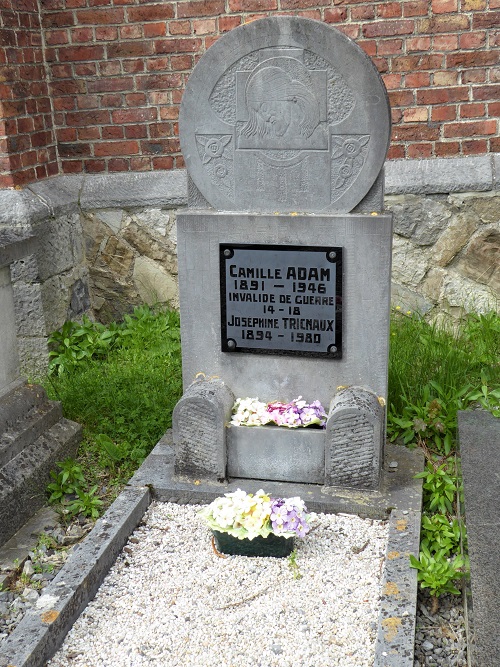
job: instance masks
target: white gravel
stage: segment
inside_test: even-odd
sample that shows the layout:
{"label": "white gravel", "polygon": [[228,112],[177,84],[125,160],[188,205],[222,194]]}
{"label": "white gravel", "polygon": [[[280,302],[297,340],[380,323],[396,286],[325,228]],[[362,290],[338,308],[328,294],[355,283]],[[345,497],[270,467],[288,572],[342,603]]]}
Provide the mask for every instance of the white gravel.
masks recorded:
{"label": "white gravel", "polygon": [[198,507],[153,503],[92,601],[70,631],[61,649],[47,665],[51,667],[176,667],[365,667],[372,666],[379,608],[380,582],[388,532],[386,523],[345,515],[318,515],[318,527],[302,540],[296,540],[299,578],[295,577],[288,559],[233,557],[219,558],[211,548],[210,532],[196,514]]}

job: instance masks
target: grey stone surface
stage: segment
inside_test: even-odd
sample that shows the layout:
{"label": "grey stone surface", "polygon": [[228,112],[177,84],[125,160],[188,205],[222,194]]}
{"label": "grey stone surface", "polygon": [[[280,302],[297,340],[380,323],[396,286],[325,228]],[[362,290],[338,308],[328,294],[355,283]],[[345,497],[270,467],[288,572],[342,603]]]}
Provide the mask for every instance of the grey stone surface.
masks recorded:
{"label": "grey stone surface", "polygon": [[48,332],[46,331],[45,316],[43,307],[41,294],[42,286],[40,283],[27,283],[19,281],[13,285],[13,289],[15,309],[15,323],[17,330],[18,336],[45,336]]}
{"label": "grey stone surface", "polygon": [[28,256],[36,250],[38,246],[38,242],[33,234],[25,230],[4,227],[0,229],[0,267],[8,266],[15,261]]}
{"label": "grey stone surface", "polygon": [[63,214],[73,213],[78,210],[79,198],[80,192],[83,185],[84,178],[84,174],[73,174],[71,175],[63,175],[33,183],[28,186],[29,190],[35,194],[48,208],[52,217],[56,217]]}
{"label": "grey stone surface", "polygon": [[105,208],[155,207],[174,207],[185,205],[187,201],[187,188],[186,175],[183,170],[176,171],[166,171],[111,174],[101,174],[95,175],[91,178],[86,177],[80,197],[80,205],[82,210]]}
{"label": "grey stone surface", "polygon": [[416,160],[394,160],[386,163],[386,195],[410,193],[422,194],[482,191],[491,190],[494,184],[493,156],[488,155],[463,158],[432,159]]}
{"label": "grey stone surface", "polygon": [[10,270],[8,266],[3,266],[0,270],[0,313],[2,314],[0,318],[0,390],[7,386],[18,378],[19,374],[19,362],[17,346],[15,314],[13,291],[10,276]]}
{"label": "grey stone surface", "polygon": [[228,477],[244,478],[321,484],[325,483],[325,431],[320,429],[306,428],[293,429],[265,426],[248,427],[231,425],[227,430],[227,471]]}
{"label": "grey stone surface", "polygon": [[35,221],[39,221],[45,219],[50,213],[50,207],[34,194],[28,190],[0,190],[0,226],[28,228]]}
{"label": "grey stone surface", "polygon": [[470,564],[470,573],[473,607],[472,613],[473,623],[473,636],[470,648],[473,667],[489,667],[498,663],[498,638],[500,634],[500,610],[497,593],[500,583],[500,553],[498,539],[500,532],[500,464],[498,454],[500,443],[500,420],[489,413],[478,411],[458,412],[458,433],[464,491],[465,508]]}
{"label": "grey stone surface", "polygon": [[298,17],[281,16],[258,20],[226,33],[202,57],[191,75],[184,94],[179,121],[181,146],[190,175],[201,195],[217,209],[229,211],[290,212],[296,211],[349,212],[370,192],[383,166],[390,139],[390,111],[386,90],[374,65],[362,50],[342,33],[320,22]]}
{"label": "grey stone surface", "polygon": [[2,644],[0,656],[0,667],[43,667],[58,649],[73,623],[94,595],[130,535],[140,522],[150,502],[149,488],[126,488],[96,525],[84,542],[76,546],[64,566],[49,585],[45,588],[34,608],[29,610],[21,622]]}
{"label": "grey stone surface", "polygon": [[419,552],[421,511],[394,510],[390,517],[388,542],[382,580],[381,605],[375,652],[374,667],[413,667],[415,631],[415,622],[417,595],[417,571],[410,568],[409,555],[417,556]]}
{"label": "grey stone surface", "polygon": [[79,443],[81,439],[81,426],[63,418],[47,430],[34,441],[23,449],[0,470],[0,545],[13,535],[26,520],[46,503],[46,487],[50,480],[50,471],[55,468],[56,462],[75,455]]}
{"label": "grey stone surface", "polygon": [[436,198],[430,197],[423,199],[417,196],[408,195],[397,197],[389,198],[387,208],[393,213],[394,225],[394,233],[407,238],[412,238],[415,243],[420,246],[432,245],[436,241],[448,222],[452,214],[448,208]]}
{"label": "grey stone surface", "polygon": [[500,189],[500,154],[495,152],[492,156],[493,168],[493,189],[497,190]]}
{"label": "grey stone surface", "polygon": [[80,218],[77,213],[61,215],[56,218],[48,218],[41,223],[32,225],[33,233],[38,237],[38,244],[37,259],[40,279],[45,280],[64,271],[68,271],[83,262],[83,239]]}
{"label": "grey stone surface", "polygon": [[[387,368],[391,257],[391,217],[382,215],[322,216],[300,216],[230,215],[219,213],[190,212],[178,214],[178,243],[181,314],[181,332],[183,344],[183,380],[186,388],[199,372],[222,379],[237,397],[258,397],[260,401],[291,400],[302,394],[306,401],[318,400],[327,407],[339,386],[359,385],[367,387],[386,400],[387,392]],[[343,359],[331,359],[251,354],[232,355],[221,351],[219,243],[290,244],[292,240],[298,247],[309,245],[343,247],[345,260],[343,295]]]}
{"label": "grey stone surface", "polygon": [[374,393],[362,387],[353,386],[339,391],[332,399],[326,426],[325,451],[325,485],[336,486],[355,488],[374,489],[378,487],[385,432],[385,410]]}
{"label": "grey stone surface", "polygon": [[177,474],[216,480],[225,479],[227,460],[226,437],[227,433],[226,425],[230,417],[235,398],[226,385],[219,380],[208,380],[200,379],[188,387],[174,409],[172,420],[175,446],[175,469]]}

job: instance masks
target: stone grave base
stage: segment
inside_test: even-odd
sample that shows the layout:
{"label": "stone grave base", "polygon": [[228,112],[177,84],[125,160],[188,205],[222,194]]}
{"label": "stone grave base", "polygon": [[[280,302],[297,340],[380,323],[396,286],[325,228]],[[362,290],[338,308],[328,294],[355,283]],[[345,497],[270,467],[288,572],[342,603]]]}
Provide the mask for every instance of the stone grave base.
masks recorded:
{"label": "stone grave base", "polygon": [[[113,504],[71,556],[55,578],[46,589],[37,608],[30,610],[15,630],[1,645],[0,667],[44,667],[48,659],[57,651],[74,622],[94,595],[128,539],[140,522],[151,501],[201,504],[209,502],[221,494],[242,487],[249,491],[256,491],[263,483],[258,480],[234,480],[230,483],[203,483],[174,480],[173,450],[171,433],[167,432]],[[377,634],[374,667],[413,667],[413,656],[417,585],[416,571],[409,568],[409,553],[417,555],[419,546],[421,499],[421,481],[414,479],[414,474],[423,468],[423,457],[419,450],[410,451],[402,447],[387,445],[380,490],[376,492],[351,491],[321,486],[273,482],[265,484],[265,489],[275,495],[291,496],[300,495],[307,503],[309,510],[319,512],[344,512],[372,518],[389,520],[389,537],[381,587],[381,606]]]}
{"label": "stone grave base", "polygon": [[37,385],[28,385],[20,382],[15,384],[14,388],[0,397],[0,545],[4,544],[47,500],[46,487],[50,480],[50,471],[56,468],[56,462],[75,455],[81,436],[81,426],[62,417],[62,411],[60,402],[49,401],[44,389]]}

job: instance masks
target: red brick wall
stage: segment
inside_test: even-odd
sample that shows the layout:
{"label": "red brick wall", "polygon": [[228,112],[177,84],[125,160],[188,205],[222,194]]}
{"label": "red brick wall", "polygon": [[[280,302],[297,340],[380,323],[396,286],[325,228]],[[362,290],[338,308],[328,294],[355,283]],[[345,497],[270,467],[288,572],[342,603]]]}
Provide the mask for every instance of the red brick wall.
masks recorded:
{"label": "red brick wall", "polygon": [[[393,110],[393,137],[389,158],[421,158],[481,154],[499,149],[498,124],[500,89],[500,0],[370,0],[163,0],[40,0],[48,70],[51,82],[58,155],[63,173],[166,169],[184,166],[179,150],[177,118],[183,88],[195,61],[221,34],[245,22],[268,15],[295,14],[326,21],[353,38],[373,58],[387,85]],[[37,0],[0,0],[0,9],[11,4],[31,6]],[[37,26],[31,25],[23,30],[34,40]],[[8,13],[25,16],[36,17],[28,10]],[[16,77],[23,78],[20,65],[15,65]],[[45,167],[53,169],[53,152]],[[36,177],[44,177],[40,161]],[[10,154],[18,165],[16,150]],[[46,136],[52,152],[50,131]],[[40,64],[39,87],[43,88]],[[46,91],[36,100],[46,100]],[[15,87],[7,83],[6,93]]]}
{"label": "red brick wall", "polygon": [[41,27],[37,0],[0,0],[0,187],[19,185],[54,174],[58,172],[52,114],[43,55]]}

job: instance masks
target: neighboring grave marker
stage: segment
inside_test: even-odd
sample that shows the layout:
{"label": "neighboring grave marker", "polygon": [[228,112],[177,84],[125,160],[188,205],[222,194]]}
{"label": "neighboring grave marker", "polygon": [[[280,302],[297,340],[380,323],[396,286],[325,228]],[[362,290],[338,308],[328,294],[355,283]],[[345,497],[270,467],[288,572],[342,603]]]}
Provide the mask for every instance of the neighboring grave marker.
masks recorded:
{"label": "neighboring grave marker", "polygon": [[[177,215],[184,395],[174,411],[175,468],[178,474],[220,479],[228,476],[372,488],[378,484],[385,431],[392,227],[392,216],[383,214],[383,166],[390,139],[390,109],[383,81],[365,53],[345,36],[319,21],[286,16],[259,20],[229,32],[213,45],[196,66],[186,87],[180,114],[180,140],[189,175],[189,207],[195,210]],[[320,400],[329,412],[327,431],[278,432],[270,427],[226,427],[231,417],[230,402],[235,397],[257,397],[263,401],[289,401],[301,395],[308,401]]]}

